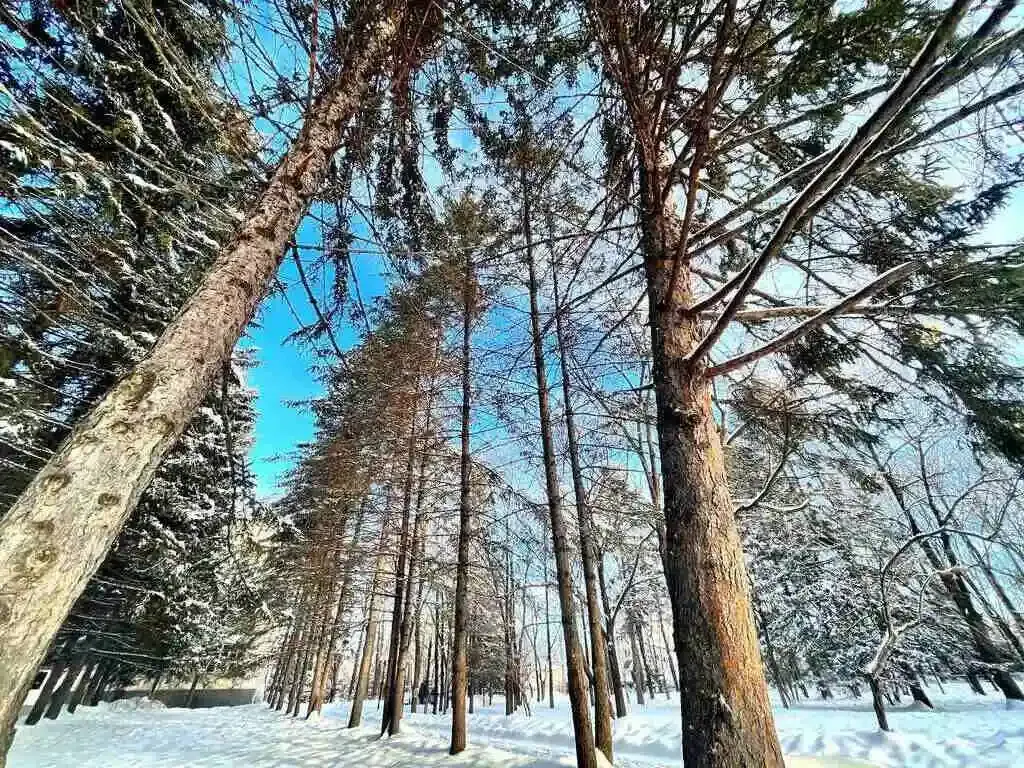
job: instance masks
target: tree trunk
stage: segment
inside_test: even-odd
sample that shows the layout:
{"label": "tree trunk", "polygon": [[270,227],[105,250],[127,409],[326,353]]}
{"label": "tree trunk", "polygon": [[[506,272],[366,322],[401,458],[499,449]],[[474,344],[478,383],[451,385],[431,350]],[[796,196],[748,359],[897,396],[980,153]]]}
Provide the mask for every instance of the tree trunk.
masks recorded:
{"label": "tree trunk", "polygon": [[[359,670],[367,637],[365,624],[361,629],[359,640],[356,652],[353,658],[353,666],[346,694],[346,698],[351,701],[355,694],[356,686],[359,675]],[[372,602],[372,594],[370,598]]]}
{"label": "tree trunk", "polygon": [[595,768],[597,760],[588,702],[587,682],[584,673],[579,640],[574,620],[573,589],[566,521],[562,511],[548,398],[548,388],[538,303],[538,288],[532,242],[529,199],[526,168],[521,169],[521,190],[523,197],[523,210],[522,223],[529,283],[531,330],[544,462],[547,500],[550,519],[565,650],[569,694],[578,768]]}
{"label": "tree trunk", "polygon": [[553,678],[552,643],[550,627],[549,583],[549,578],[547,566],[547,549],[545,540],[544,557],[544,581],[545,621],[547,665],[548,700],[550,709],[554,709]]}
{"label": "tree trunk", "polygon": [[386,538],[387,521],[385,520],[382,524],[374,575],[370,590],[370,598],[362,654],[358,667],[358,676],[347,728],[355,728],[360,725],[363,706],[369,687],[371,666],[374,658],[376,637],[378,632],[378,590],[385,560],[384,545]]}
{"label": "tree trunk", "polygon": [[676,235],[668,225],[658,168],[659,157],[646,157],[641,165],[641,241],[648,288],[650,326],[665,511],[665,573],[673,615],[673,634],[682,691],[683,753],[686,768],[713,768],[736,765],[784,768],[773,718],[753,618],[744,557],[727,480],[721,437],[712,413],[712,389],[702,370],[686,362],[704,333],[699,319],[682,311],[693,301],[688,268],[680,264],[675,278]]}
{"label": "tree trunk", "polygon": [[587,506],[572,399],[571,382],[556,264],[552,263],[552,276],[555,307],[555,325],[562,382],[564,416],[566,424],[568,452],[577,512],[580,543],[580,553],[584,577],[587,620],[590,632],[590,667],[593,674],[595,746],[613,763],[612,718],[608,692],[607,653],[598,593],[598,582],[596,560],[600,555],[595,546],[591,511]]}
{"label": "tree trunk", "polygon": [[454,755],[463,751],[467,745],[466,704],[465,696],[468,679],[468,592],[470,545],[472,514],[470,503],[471,461],[470,428],[471,410],[471,335],[473,296],[473,273],[472,250],[466,248],[463,282],[462,388],[459,527],[457,551],[456,582],[452,647],[452,724],[450,754]]}
{"label": "tree trunk", "polygon": [[68,701],[67,712],[73,714],[82,702],[88,689],[93,676],[96,672],[98,668],[98,662],[90,662],[82,674],[78,684]]}
{"label": "tree trunk", "polygon": [[[365,505],[360,504],[356,519],[349,552],[345,557],[344,566],[345,572],[340,586],[331,626],[331,631],[326,645],[319,686],[315,685],[311,691],[310,706],[307,716],[314,711],[320,712],[325,698],[328,668],[333,665],[333,671],[329,697],[329,701],[334,701],[340,662],[336,649],[347,605],[354,567],[352,552],[357,550],[364,517]],[[339,521],[342,527],[341,536],[347,523],[347,514]]]}
{"label": "tree trunk", "polygon": [[36,725],[42,717],[49,703],[53,691],[67,669],[67,665],[61,662],[55,662],[53,664],[27,717],[24,723],[27,726]]}
{"label": "tree trunk", "polygon": [[400,531],[396,559],[389,646],[385,680],[385,692],[384,709],[381,722],[381,733],[387,732],[392,733],[391,728],[394,723],[397,732],[397,721],[401,716],[403,687],[401,654],[406,573],[409,558],[410,538],[410,518],[412,507],[413,485],[416,452],[417,416],[420,395],[417,377],[417,390],[412,404],[403,492]]}
{"label": "tree trunk", "polygon": [[647,658],[646,648],[642,628],[639,624],[636,624],[635,631],[639,647],[643,675],[646,682],[650,699],[653,700],[655,695],[650,665]]}
{"label": "tree trunk", "polygon": [[630,640],[632,658],[631,669],[636,699],[639,706],[643,706],[645,703],[643,674],[642,663],[637,636],[636,628],[633,622],[627,620],[626,625]]}
{"label": "tree trunk", "polygon": [[869,675],[867,677],[872,697],[873,706],[880,729],[887,732],[890,730],[881,693],[879,681],[876,677]]}
{"label": "tree trunk", "polygon": [[677,693],[680,692],[680,688],[679,681],[674,661],[673,662],[672,644],[669,643],[665,629],[662,614],[660,601],[657,605],[657,615],[658,625],[666,655],[670,673],[674,687]]}
{"label": "tree trunk", "polygon": [[19,696],[43,659],[46,649],[73,604],[106,555],[164,456],[188,423],[253,314],[277,268],[278,262],[331,165],[342,129],[357,112],[371,80],[383,66],[393,67],[393,47],[407,4],[401,0],[387,0],[382,4],[358,5],[347,39],[352,42],[332,84],[308,111],[303,129],[231,242],[220,253],[198,289],[141,363],[107,393],[79,424],[0,521],[0,677],[0,754],[6,754],[21,700]]}
{"label": "tree trunk", "polygon": [[603,558],[598,558],[598,580],[603,609],[606,617],[606,636],[609,655],[609,667],[611,675],[617,718],[626,717],[628,711],[622,670],[617,651],[615,639],[615,616],[611,608],[607,589],[603,564]]}
{"label": "tree trunk", "polygon": [[69,667],[64,679],[51,696],[44,717],[48,719],[57,719],[65,703],[68,699],[82,670],[88,661],[88,657],[80,652]]}
{"label": "tree trunk", "polygon": [[197,673],[194,675],[185,705],[187,709],[193,707],[195,694],[201,675]]}
{"label": "tree trunk", "polygon": [[415,715],[417,708],[419,687],[421,680],[421,624],[420,617],[417,612],[414,631],[414,646],[413,675],[411,685],[412,694],[410,705],[410,712]]}
{"label": "tree trunk", "polygon": [[84,705],[92,707],[97,705],[101,695],[103,687],[108,677],[112,674],[116,665],[113,661],[101,662],[101,663],[88,687],[84,701]]}

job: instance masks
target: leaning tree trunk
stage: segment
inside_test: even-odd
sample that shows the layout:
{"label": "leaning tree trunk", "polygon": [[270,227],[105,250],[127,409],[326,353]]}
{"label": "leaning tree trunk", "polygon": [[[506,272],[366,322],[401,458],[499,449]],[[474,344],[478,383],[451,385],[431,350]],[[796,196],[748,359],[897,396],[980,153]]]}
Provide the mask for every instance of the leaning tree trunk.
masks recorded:
{"label": "leaning tree trunk", "polygon": [[81,421],[0,522],[0,722],[0,755],[5,755],[25,690],[56,631],[112,544],[164,456],[186,426],[251,317],[275,273],[280,258],[333,160],[342,129],[358,111],[371,79],[384,65],[392,66],[392,47],[407,5],[403,0],[386,0],[381,4],[356,4],[347,55],[332,86],[311,106],[302,130],[231,243],[220,253],[199,288],[145,358],[123,379]]}
{"label": "leaning tree trunk", "polygon": [[24,724],[28,726],[37,724],[42,717],[49,703],[52,694],[57,684],[61,679],[68,666],[60,662],[55,662],[51,668],[27,717]]}
{"label": "leaning tree trunk", "polygon": [[466,691],[468,680],[468,592],[470,545],[472,518],[470,491],[471,472],[470,435],[471,403],[471,336],[473,293],[473,273],[472,250],[466,249],[463,282],[462,392],[461,419],[460,495],[454,616],[452,648],[452,724],[450,754],[454,755],[463,751],[467,745],[466,706]]}
{"label": "leaning tree trunk", "polygon": [[593,676],[595,744],[607,758],[609,762],[613,762],[612,721],[611,705],[608,694],[607,652],[598,592],[597,559],[600,555],[595,545],[591,512],[587,505],[572,398],[571,384],[564,330],[563,311],[560,300],[556,265],[552,262],[552,275],[555,304],[555,325],[562,381],[564,418],[566,423],[568,449],[574,494],[577,510],[581,557],[585,584],[587,619],[589,626],[591,645],[591,668]]}
{"label": "leaning tree trunk", "polygon": [[524,167],[521,174],[521,190],[523,197],[523,210],[522,223],[528,272],[532,342],[544,463],[547,501],[552,531],[552,540],[564,641],[569,693],[578,768],[596,768],[597,760],[588,699],[588,684],[585,674],[580,643],[574,619],[573,589],[567,527],[562,510],[548,397],[548,388],[538,303],[538,288],[532,242],[529,199],[530,192]]}
{"label": "leaning tree trunk", "polygon": [[700,368],[686,362],[704,332],[698,318],[681,311],[693,302],[688,267],[680,264],[675,279],[676,234],[668,223],[662,199],[657,157],[647,157],[641,169],[641,238],[648,289],[653,368],[664,497],[665,525],[664,566],[673,615],[673,633],[682,692],[683,754],[687,768],[715,768],[744,765],[783,768],[783,760],[771,709],[753,617],[744,557],[727,480],[723,448],[711,408],[712,387]]}

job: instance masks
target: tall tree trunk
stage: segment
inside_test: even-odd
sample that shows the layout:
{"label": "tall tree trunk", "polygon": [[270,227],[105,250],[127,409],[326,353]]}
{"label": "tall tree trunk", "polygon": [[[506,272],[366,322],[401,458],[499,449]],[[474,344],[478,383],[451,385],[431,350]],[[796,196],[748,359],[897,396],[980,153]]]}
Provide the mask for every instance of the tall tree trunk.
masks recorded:
{"label": "tall tree trunk", "polygon": [[413,675],[411,683],[411,687],[412,693],[410,705],[410,712],[415,715],[417,708],[419,687],[421,680],[421,623],[418,611],[415,622],[414,637],[414,646]]}
{"label": "tall tree trunk", "polygon": [[433,678],[434,682],[431,694],[432,714],[437,715],[440,704],[441,687],[440,668],[441,639],[440,616],[440,611],[438,606],[435,606],[434,619],[434,645]]}
{"label": "tall tree trunk", "polygon": [[85,706],[94,706],[98,703],[101,692],[106,680],[116,666],[116,663],[112,661],[101,662],[89,685],[83,702]]}
{"label": "tall tree trunk", "polygon": [[[361,629],[356,652],[353,658],[353,665],[352,672],[346,692],[346,698],[351,701],[355,694],[356,686],[359,674],[359,670],[364,648],[367,641],[366,629],[365,624]],[[370,598],[372,601],[372,594]]]}
{"label": "tall tree trunk", "polygon": [[411,567],[410,560],[411,537],[410,518],[412,510],[417,436],[417,419],[420,399],[419,376],[417,372],[416,390],[412,402],[405,476],[403,484],[402,513],[396,562],[394,591],[389,649],[386,697],[381,724],[381,733],[387,732],[392,735],[398,732],[402,709],[404,686],[403,669],[404,663],[403,644],[407,649],[407,641],[402,637],[405,624],[406,594],[407,567]]}
{"label": "tall tree trunk", "polygon": [[686,362],[704,333],[699,317],[683,312],[693,301],[689,271],[685,264],[675,265],[678,235],[668,223],[658,158],[645,153],[640,175],[641,207],[641,242],[648,289],[650,326],[665,511],[664,565],[673,616],[673,634],[682,691],[683,753],[687,768],[710,768],[738,765],[784,768],[781,750],[775,729],[753,617],[744,558],[727,479],[720,434],[712,414],[712,386],[701,369]]}
{"label": "tall tree trunk", "polygon": [[385,561],[384,545],[386,541],[387,521],[383,521],[373,579],[371,584],[369,605],[362,654],[358,667],[358,675],[347,728],[355,728],[360,725],[363,706],[369,689],[371,666],[374,658],[379,619],[378,612],[378,591]]}
{"label": "tall tree trunk", "polygon": [[523,201],[522,224],[528,273],[532,340],[545,473],[546,491],[550,519],[565,650],[569,694],[578,768],[594,768],[597,764],[596,752],[588,702],[588,686],[583,667],[580,644],[574,619],[573,588],[567,529],[562,510],[548,397],[548,388],[538,301],[538,288],[533,250],[527,172],[523,165],[520,178]]}
{"label": "tall tree trunk", "polygon": [[565,338],[563,314],[568,311],[563,309],[559,292],[557,265],[551,261],[555,308],[555,326],[562,382],[564,416],[566,424],[568,449],[578,521],[580,549],[585,585],[587,620],[589,625],[591,670],[593,675],[595,745],[607,758],[609,762],[613,762],[612,715],[608,692],[607,652],[600,606],[596,560],[600,555],[595,545],[591,511],[587,506],[572,396],[571,382]]}
{"label": "tall tree trunk", "polygon": [[470,427],[471,413],[471,341],[473,294],[473,271],[472,250],[466,248],[463,281],[463,307],[461,432],[459,527],[457,551],[456,582],[452,647],[452,724],[450,754],[454,755],[463,751],[467,745],[466,706],[466,690],[468,682],[468,596],[470,541],[472,531]]}
{"label": "tall tree trunk", "polygon": [[[337,685],[339,661],[336,649],[346,609],[355,563],[353,554],[357,550],[365,512],[365,503],[361,503],[358,510],[350,546],[343,565],[344,571],[331,623],[331,630],[325,648],[319,675],[315,674],[307,717],[313,712],[320,712],[325,698],[328,670],[333,664],[333,673],[330,691],[330,700],[333,701]],[[340,521],[339,542],[343,539],[348,517],[347,512]]]}
{"label": "tall tree trunk", "polygon": [[193,678],[186,702],[186,708],[192,708],[194,703],[195,693],[201,677],[200,673],[195,673]]}
{"label": "tall tree trunk", "polygon": [[547,552],[546,539],[545,537],[544,560],[544,596],[545,618],[546,649],[548,702],[550,710],[555,708],[553,690],[553,666],[552,641],[550,627],[549,582],[549,578],[547,564]]}
{"label": "tall tree trunk", "polygon": [[403,0],[387,0],[380,4],[356,5],[347,39],[351,42],[334,81],[307,113],[304,126],[242,226],[211,267],[199,288],[142,361],[109,392],[79,424],[0,521],[0,670],[0,755],[5,755],[25,687],[42,660],[47,647],[75,601],[104,558],[164,456],[185,428],[254,312],[275,272],[280,258],[332,162],[343,126],[357,113],[370,81],[383,65],[392,66],[394,42],[407,6]]}
{"label": "tall tree trunk", "polygon": [[[405,673],[414,624],[418,625],[418,607],[422,589],[422,579],[414,596],[414,590],[419,577],[417,569],[420,565],[427,518],[424,507],[426,472],[429,456],[427,442],[430,436],[436,368],[439,359],[440,339],[439,335],[434,355],[434,371],[431,376],[425,411],[423,443],[420,453],[413,528],[408,557],[408,569],[404,591],[404,604],[401,613],[397,659],[388,716],[388,734],[393,735],[399,733],[404,704]],[[410,481],[410,494],[412,489]]]}

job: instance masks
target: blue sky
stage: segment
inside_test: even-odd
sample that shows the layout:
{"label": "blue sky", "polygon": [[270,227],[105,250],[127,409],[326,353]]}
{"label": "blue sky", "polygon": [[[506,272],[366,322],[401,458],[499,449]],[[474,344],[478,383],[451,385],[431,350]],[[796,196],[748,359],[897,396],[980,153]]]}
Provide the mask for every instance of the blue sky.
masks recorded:
{"label": "blue sky", "polygon": [[[248,372],[248,384],[257,391],[255,436],[250,454],[251,468],[257,478],[257,494],[265,500],[280,494],[279,482],[293,463],[292,455],[297,445],[312,438],[314,425],[310,410],[294,403],[317,397],[324,392],[313,371],[318,359],[315,350],[286,338],[299,327],[292,311],[305,323],[311,323],[315,316],[290,258],[285,258],[278,274],[280,283],[286,287],[285,296],[275,294],[264,301],[255,321],[240,344],[241,348],[254,349],[259,364]],[[362,297],[368,308],[374,297],[379,296],[385,288],[376,257],[355,256],[353,261]],[[317,244],[321,237],[319,228],[308,218],[300,227],[297,240],[303,244]],[[303,250],[304,268],[317,294],[324,288],[314,277],[316,273],[312,265],[317,255],[315,251]],[[335,331],[339,344],[346,349],[358,342],[356,331],[348,324]],[[322,307],[328,306],[326,301],[320,301]]]}

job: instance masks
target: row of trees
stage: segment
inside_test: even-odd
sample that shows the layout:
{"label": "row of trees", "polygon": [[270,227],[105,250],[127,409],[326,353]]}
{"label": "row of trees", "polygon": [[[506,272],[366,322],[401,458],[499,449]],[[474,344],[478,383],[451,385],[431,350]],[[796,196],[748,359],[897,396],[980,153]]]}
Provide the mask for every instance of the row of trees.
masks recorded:
{"label": "row of trees", "polygon": [[[142,33],[130,67],[198,111],[189,128],[219,115],[209,156],[197,144],[174,158],[145,132],[180,121],[143,87],[123,125],[101,106],[113,159],[52,149],[51,130],[10,122],[11,189],[66,200],[44,177],[96,172],[97,195],[120,184],[168,198],[134,209],[117,195],[110,225],[128,226],[173,289],[147,357],[117,359],[128,372],[101,398],[105,380],[74,415],[64,403],[44,402],[38,412],[79,421],[0,519],[0,713],[11,723],[25,686],[173,445],[194,458],[187,431],[232,400],[224,363],[288,253],[316,318],[299,336],[326,352],[315,440],[304,448],[277,515],[293,523],[263,577],[288,612],[269,685],[274,707],[313,712],[339,691],[344,642],[358,641],[350,678],[354,722],[371,688],[384,695],[384,728],[398,731],[407,685],[451,697],[453,753],[465,748],[468,692],[505,690],[507,707],[529,706],[526,644],[536,623],[548,631],[548,585],[553,586],[579,766],[612,757],[611,716],[624,714],[625,639],[637,694],[657,677],[653,637],[664,636],[681,696],[686,765],[782,765],[762,664],[787,700],[811,680],[824,686],[866,677],[881,717],[885,681],[916,685],[926,671],[990,676],[1008,698],[1019,698],[1020,620],[1017,611],[1021,381],[1007,352],[1021,336],[1019,245],[977,241],[1021,178],[1008,149],[1020,92],[1021,39],[1012,1],[983,9],[886,1],[841,11],[820,3],[721,2],[716,4],[524,3],[391,2],[287,9],[278,23],[305,58],[246,95],[257,119],[273,126],[284,155],[198,283],[172,268],[188,252],[196,281],[258,167],[232,109],[203,102],[191,78],[213,66],[213,50],[152,44],[151,28],[178,29],[172,10],[125,22]],[[390,269],[392,289],[369,313],[353,262],[361,242]],[[213,507],[237,515],[245,479],[229,414],[220,419],[231,500]],[[169,251],[161,226],[175,223],[177,199],[210,233]],[[14,66],[7,79],[23,87],[11,115],[54,100],[53,91]],[[109,248],[88,248],[79,273],[108,275]],[[109,59],[105,15],[87,54]],[[41,257],[27,249],[12,262],[17,283]],[[654,623],[664,578],[671,631]],[[97,211],[86,174],[72,200]],[[27,378],[34,360],[17,351],[8,370]],[[276,65],[250,50],[241,61],[266,73]],[[318,224],[319,242],[300,242],[301,221]],[[50,226],[63,206],[48,201],[36,214]],[[10,26],[39,37],[34,12]],[[15,325],[30,337],[32,294]],[[360,328],[359,344],[343,350],[339,331]],[[58,240],[78,254],[83,240],[69,230]],[[83,21],[76,12],[57,11],[50,25]],[[317,273],[335,284],[330,296],[316,295]],[[122,267],[109,282],[123,288],[136,270]],[[44,386],[11,400],[25,411]],[[68,49],[43,38],[42,55]],[[31,159],[33,135],[49,155]]]}

